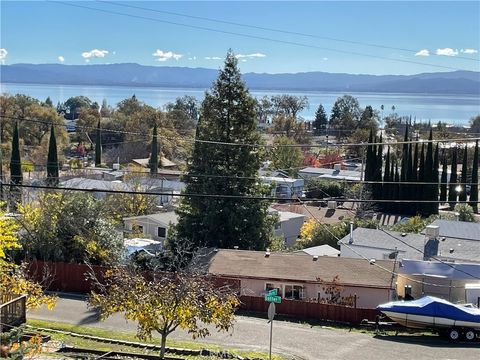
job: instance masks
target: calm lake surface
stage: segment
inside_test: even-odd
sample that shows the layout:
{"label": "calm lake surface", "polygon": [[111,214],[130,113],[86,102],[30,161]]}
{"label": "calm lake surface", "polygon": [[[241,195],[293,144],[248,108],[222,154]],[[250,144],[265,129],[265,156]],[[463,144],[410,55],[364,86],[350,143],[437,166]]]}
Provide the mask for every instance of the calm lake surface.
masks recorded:
{"label": "calm lake surface", "polygon": [[[358,99],[362,107],[369,105],[380,111],[380,106],[384,105],[383,115],[386,116],[392,112],[392,106],[395,106],[395,112],[402,116],[411,116],[418,121],[431,122],[445,121],[450,123],[467,124],[470,118],[480,113],[480,97],[473,95],[443,95],[364,93],[348,93]],[[203,99],[205,89],[162,88],[158,87],[130,87],[108,86],[58,85],[0,83],[0,92],[14,95],[18,93],[25,94],[44,101],[49,95],[55,105],[58,101],[63,102],[73,96],[83,95],[100,104],[105,98],[110,106],[116,105],[120,101],[135,94],[138,99],[154,107],[163,107],[166,103],[174,101],[178,97],[185,95],[195,96],[199,101]],[[286,93],[298,96],[307,96],[310,104],[309,108],[304,111],[299,115],[308,120],[312,119],[319,104],[323,105],[328,114],[336,99],[345,94],[341,92],[328,92],[314,91],[310,92],[288,91],[251,91],[252,95],[259,98],[265,95],[269,96]]]}

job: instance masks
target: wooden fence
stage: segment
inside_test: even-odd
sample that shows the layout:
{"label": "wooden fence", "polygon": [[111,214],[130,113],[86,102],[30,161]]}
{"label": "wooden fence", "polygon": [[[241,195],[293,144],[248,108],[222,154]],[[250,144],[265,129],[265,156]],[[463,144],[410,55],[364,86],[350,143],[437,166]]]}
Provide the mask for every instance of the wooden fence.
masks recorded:
{"label": "wooden fence", "polygon": [[0,311],[0,333],[7,330],[11,327],[20,325],[26,322],[26,295],[19,296],[15,295],[5,295],[5,294],[1,296]]}
{"label": "wooden fence", "polygon": [[[313,302],[297,300],[290,300],[282,299],[281,304],[276,304],[276,314],[291,316],[295,318],[323,321],[330,321],[355,325],[359,324],[364,318],[374,322],[379,312],[374,309],[357,308]],[[241,296],[241,309],[249,311],[267,313],[269,303],[265,301],[263,297],[245,296]]]}

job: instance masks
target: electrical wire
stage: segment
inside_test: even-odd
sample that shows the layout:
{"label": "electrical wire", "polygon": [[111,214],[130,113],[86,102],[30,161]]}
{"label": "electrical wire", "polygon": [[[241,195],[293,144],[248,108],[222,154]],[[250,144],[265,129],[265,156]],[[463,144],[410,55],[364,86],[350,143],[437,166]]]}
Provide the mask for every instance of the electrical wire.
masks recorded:
{"label": "electrical wire", "polygon": [[[124,7],[171,15],[193,19],[201,20],[242,27],[260,30],[275,32],[292,35],[302,36],[306,37],[332,41],[365,46],[386,49],[408,52],[413,53],[417,53],[418,50],[388,46],[386,45],[355,41],[313,34],[266,27],[253,25],[217,19],[198,16],[169,11],[149,8],[122,3],[103,0],[97,0],[96,2],[114,5]],[[461,56],[457,56],[454,58],[480,62],[479,59]],[[442,56],[435,53],[431,54],[435,56]]]}
{"label": "electrical wire", "polygon": [[268,37],[253,35],[225,30],[214,29],[207,27],[188,24],[165,20],[144,16],[103,9],[87,6],[59,1],[47,0],[47,2],[58,4],[100,12],[114,15],[118,15],[133,18],[161,23],[178,26],[199,30],[219,33],[237,36],[272,42],[280,43],[290,45],[321,50],[325,50],[344,54],[361,56],[397,62],[408,63],[419,65],[446,69],[458,71],[463,69],[456,67],[447,66],[404,59],[392,58],[370,54],[351,51],[325,47],[291,41],[276,39]]}

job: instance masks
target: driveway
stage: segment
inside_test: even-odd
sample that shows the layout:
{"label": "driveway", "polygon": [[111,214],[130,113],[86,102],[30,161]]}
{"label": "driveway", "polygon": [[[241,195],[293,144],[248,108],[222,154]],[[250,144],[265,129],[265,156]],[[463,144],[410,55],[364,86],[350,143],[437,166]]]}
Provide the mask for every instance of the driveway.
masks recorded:
{"label": "driveway", "polygon": [[[283,321],[275,321],[273,326],[273,351],[292,359],[306,359],[310,360],[331,359],[350,359],[354,360],[363,359],[441,359],[478,360],[480,356],[480,342],[473,344],[464,343],[454,344],[435,336],[417,336],[407,335],[374,337],[370,334],[365,334],[348,330],[294,323]],[[115,315],[103,322],[99,321],[96,312],[88,309],[84,300],[62,297],[53,312],[43,308],[28,313],[29,318],[96,327],[109,330],[124,331],[136,331],[136,324],[132,322],[126,322],[121,315]],[[270,325],[264,319],[242,316],[238,316],[234,328],[229,334],[218,333],[213,330],[211,336],[197,342],[211,343],[227,347],[248,350],[268,351]],[[177,331],[170,335],[172,339],[183,340],[191,340],[190,336],[184,331]]]}

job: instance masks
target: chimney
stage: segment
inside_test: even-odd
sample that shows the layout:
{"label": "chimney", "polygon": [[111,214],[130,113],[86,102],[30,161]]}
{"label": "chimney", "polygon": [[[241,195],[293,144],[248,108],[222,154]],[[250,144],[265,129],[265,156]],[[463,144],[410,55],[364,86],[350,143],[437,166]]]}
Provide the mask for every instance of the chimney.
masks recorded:
{"label": "chimney", "polygon": [[353,223],[351,220],[350,225],[350,233],[349,244],[353,244],[354,241],[353,236]]}
{"label": "chimney", "polygon": [[334,163],[334,171],[340,172],[339,171],[341,170],[341,164],[336,163],[335,165]]}
{"label": "chimney", "polygon": [[439,240],[438,241],[439,233],[439,226],[430,225],[426,227],[425,232],[426,241],[424,247],[424,260],[428,260],[432,257],[434,257],[438,255]]}

